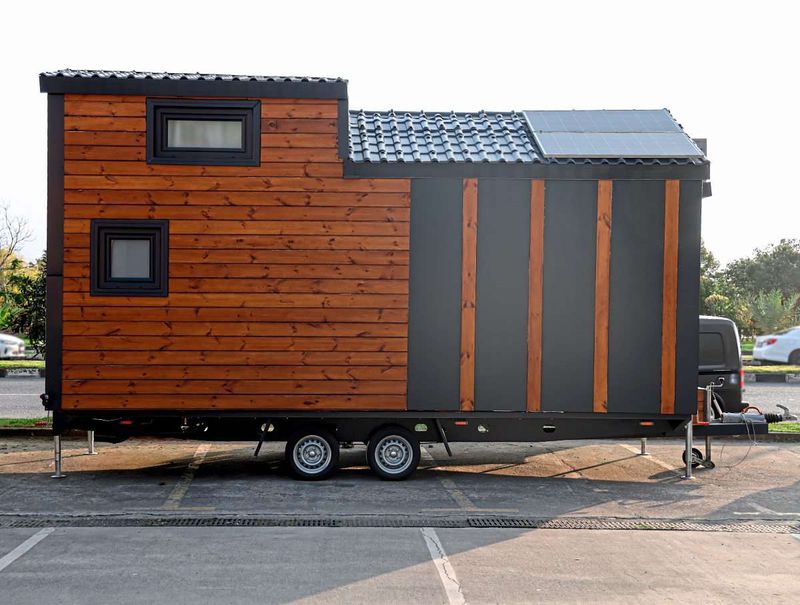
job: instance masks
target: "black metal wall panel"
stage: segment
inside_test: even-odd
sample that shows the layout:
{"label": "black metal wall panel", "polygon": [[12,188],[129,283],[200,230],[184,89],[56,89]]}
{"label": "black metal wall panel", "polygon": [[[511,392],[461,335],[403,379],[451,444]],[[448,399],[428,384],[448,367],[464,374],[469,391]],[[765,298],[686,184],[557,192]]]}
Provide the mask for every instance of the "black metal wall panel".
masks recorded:
{"label": "black metal wall panel", "polygon": [[475,405],[475,409],[480,411],[503,410],[524,411],[526,407],[527,363],[528,265],[530,243],[530,204],[531,186],[529,180],[480,179],[478,183],[478,206],[476,300]]}
{"label": "black metal wall panel", "polygon": [[657,414],[660,410],[662,297],[663,291],[664,189],[664,181],[615,181],[613,185],[609,329],[608,412]]}
{"label": "black metal wall panel", "polygon": [[594,292],[595,282],[597,181],[546,181],[545,199],[542,320],[542,411],[592,412],[593,402]]}
{"label": "black metal wall panel", "polygon": [[408,409],[413,410],[459,410],[461,269],[462,231],[462,179],[417,179],[412,181],[411,192],[408,355]]}
{"label": "black metal wall panel", "polygon": [[699,300],[702,181],[681,181],[679,227],[678,288],[677,307],[676,414],[691,414],[696,410],[696,391],[698,367],[699,331]]}
{"label": "black metal wall panel", "polygon": [[64,95],[48,94],[48,120],[47,240],[46,312],[47,316],[46,337],[47,342],[45,390],[49,399],[48,403],[49,409],[55,410],[54,419],[54,432],[61,433],[61,417],[58,412],[61,406],[62,388],[62,335],[64,232]]}

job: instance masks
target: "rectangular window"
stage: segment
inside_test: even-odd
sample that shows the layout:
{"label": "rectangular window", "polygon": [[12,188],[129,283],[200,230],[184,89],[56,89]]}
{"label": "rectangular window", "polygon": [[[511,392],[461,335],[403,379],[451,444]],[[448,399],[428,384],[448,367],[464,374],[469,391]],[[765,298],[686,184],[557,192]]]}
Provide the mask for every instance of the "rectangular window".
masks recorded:
{"label": "rectangular window", "polygon": [[91,294],[96,295],[152,296],[166,296],[168,292],[168,222],[164,220],[93,220],[91,223],[90,252],[90,278]]}
{"label": "rectangular window", "polygon": [[241,121],[202,120],[188,120],[168,119],[167,124],[167,148],[172,149],[188,148],[195,149],[241,149],[243,145],[242,137],[243,131]]}
{"label": "rectangular window", "polygon": [[147,99],[147,163],[180,164],[232,165],[252,166],[260,164],[260,103],[256,101],[169,99]]}
{"label": "rectangular window", "polygon": [[725,366],[724,342],[721,333],[707,332],[699,334],[699,366],[708,368]]}

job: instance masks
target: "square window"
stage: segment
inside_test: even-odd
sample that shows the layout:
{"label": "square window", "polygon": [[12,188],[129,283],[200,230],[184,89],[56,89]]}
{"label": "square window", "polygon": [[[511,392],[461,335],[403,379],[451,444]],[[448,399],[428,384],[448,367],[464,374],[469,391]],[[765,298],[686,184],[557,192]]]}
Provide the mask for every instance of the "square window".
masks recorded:
{"label": "square window", "polygon": [[93,220],[91,224],[90,253],[90,268],[91,294],[96,295],[155,296],[166,296],[168,292],[168,222],[164,220]]}
{"label": "square window", "polygon": [[147,99],[147,162],[153,164],[189,164],[254,166],[260,164],[260,101],[169,99]]}

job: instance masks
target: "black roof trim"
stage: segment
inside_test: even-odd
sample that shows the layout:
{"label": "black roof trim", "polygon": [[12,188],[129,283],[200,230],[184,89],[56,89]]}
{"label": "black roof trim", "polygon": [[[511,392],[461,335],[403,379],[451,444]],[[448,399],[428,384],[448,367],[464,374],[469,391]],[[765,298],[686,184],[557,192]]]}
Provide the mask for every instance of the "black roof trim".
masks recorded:
{"label": "black roof trim", "polygon": [[477,162],[378,163],[358,162],[347,159],[344,163],[344,177],[394,178],[425,178],[448,177],[476,178],[480,177],[567,180],[592,180],[603,179],[626,180],[656,180],[675,179],[704,181],[710,177],[710,167],[709,163],[699,164],[666,164],[644,165],[620,164],[564,164]]}
{"label": "black roof trim", "polygon": [[347,99],[347,81],[340,78],[264,76],[152,72],[137,72],[65,69],[40,73],[40,91],[53,94],[102,94],[176,96],[257,97],[292,98]]}

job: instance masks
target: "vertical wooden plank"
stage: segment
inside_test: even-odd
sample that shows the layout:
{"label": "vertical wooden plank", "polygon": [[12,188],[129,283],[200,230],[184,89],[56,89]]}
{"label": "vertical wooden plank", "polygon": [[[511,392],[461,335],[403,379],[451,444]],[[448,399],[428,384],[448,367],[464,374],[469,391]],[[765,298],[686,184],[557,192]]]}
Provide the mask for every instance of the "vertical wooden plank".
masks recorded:
{"label": "vertical wooden plank", "polygon": [[665,185],[664,257],[663,273],[662,334],[661,389],[661,414],[675,414],[676,359],[678,265],[680,180],[666,180]]}
{"label": "vertical wooden plank", "polygon": [[460,374],[460,411],[473,411],[475,403],[474,384],[475,354],[475,319],[477,244],[477,222],[478,190],[477,179],[464,179],[463,184],[462,254],[461,329]]}
{"label": "vertical wooden plank", "polygon": [[544,212],[544,206],[545,184],[543,180],[532,180],[531,186],[530,239],[529,268],[528,340],[527,395],[527,411],[534,412],[541,410],[541,372],[542,350],[542,292],[543,268]]}
{"label": "vertical wooden plank", "polygon": [[594,333],[593,412],[607,413],[608,377],[608,343],[610,264],[612,208],[612,188],[613,184],[611,180],[599,180],[597,194],[596,258],[595,275],[595,320]]}

